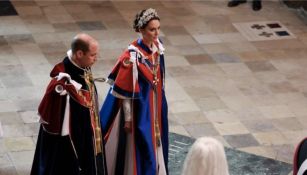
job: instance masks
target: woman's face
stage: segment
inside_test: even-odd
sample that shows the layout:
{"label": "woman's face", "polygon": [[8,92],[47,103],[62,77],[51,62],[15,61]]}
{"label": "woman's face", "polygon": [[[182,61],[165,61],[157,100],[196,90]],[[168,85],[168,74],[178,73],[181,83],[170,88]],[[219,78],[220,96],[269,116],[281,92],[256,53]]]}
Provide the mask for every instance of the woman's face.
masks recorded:
{"label": "woman's face", "polygon": [[156,40],[157,40],[158,37],[160,32],[160,21],[156,19],[152,20],[151,20],[144,29],[140,29],[140,31],[143,37],[143,39],[150,43]]}

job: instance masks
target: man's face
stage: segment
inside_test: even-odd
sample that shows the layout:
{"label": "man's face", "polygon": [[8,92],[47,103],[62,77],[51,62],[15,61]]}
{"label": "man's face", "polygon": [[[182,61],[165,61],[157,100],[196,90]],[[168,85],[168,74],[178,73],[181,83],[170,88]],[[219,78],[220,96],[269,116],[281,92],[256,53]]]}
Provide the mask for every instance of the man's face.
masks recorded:
{"label": "man's face", "polygon": [[84,68],[85,67],[90,67],[97,61],[98,51],[98,44],[94,43],[91,43],[89,47],[89,51],[85,53],[82,51],[80,50],[76,52],[79,52],[79,54],[77,54],[79,58],[78,58],[80,66]]}

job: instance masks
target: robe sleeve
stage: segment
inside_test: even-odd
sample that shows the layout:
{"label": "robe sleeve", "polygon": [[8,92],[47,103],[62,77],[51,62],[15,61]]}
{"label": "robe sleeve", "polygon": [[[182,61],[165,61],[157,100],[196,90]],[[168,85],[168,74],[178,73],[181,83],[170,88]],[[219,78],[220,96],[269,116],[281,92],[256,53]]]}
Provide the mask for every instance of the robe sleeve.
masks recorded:
{"label": "robe sleeve", "polygon": [[[78,90],[76,88],[73,84],[67,82],[66,78],[60,79],[62,80],[57,80],[57,78],[52,78],[47,88],[44,96],[39,106],[38,111],[40,117],[40,121],[47,132],[54,134],[60,134],[62,127],[62,122],[64,114],[66,103],[66,96],[68,95],[75,101],[81,105],[88,108],[91,106],[90,98],[91,99],[90,95],[88,91],[82,89]],[[62,93],[66,91],[68,93]]]}
{"label": "robe sleeve", "polygon": [[137,79],[138,79],[137,70],[137,61],[133,62],[130,57],[130,53],[129,51],[125,51],[125,52],[119,59],[115,67],[109,77],[113,82],[112,83],[112,89],[111,93],[115,96],[122,99],[129,99],[140,98],[140,90],[139,85]]}
{"label": "robe sleeve", "polygon": [[59,134],[62,126],[62,122],[61,122],[63,114],[66,101],[66,96],[60,95],[59,93],[55,91],[55,87],[59,85],[64,86],[64,81],[57,81],[56,79],[52,79],[48,86],[45,94],[39,106],[38,111],[38,112],[40,116],[40,121],[43,125],[44,129],[50,133],[57,134]]}

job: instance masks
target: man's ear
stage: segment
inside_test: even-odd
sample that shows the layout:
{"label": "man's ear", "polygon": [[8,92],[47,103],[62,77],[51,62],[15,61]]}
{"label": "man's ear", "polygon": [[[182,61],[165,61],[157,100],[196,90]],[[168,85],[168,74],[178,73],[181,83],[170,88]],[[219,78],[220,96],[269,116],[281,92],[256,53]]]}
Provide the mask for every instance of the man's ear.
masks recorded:
{"label": "man's ear", "polygon": [[78,58],[84,57],[83,56],[84,54],[82,50],[77,50],[76,54]]}

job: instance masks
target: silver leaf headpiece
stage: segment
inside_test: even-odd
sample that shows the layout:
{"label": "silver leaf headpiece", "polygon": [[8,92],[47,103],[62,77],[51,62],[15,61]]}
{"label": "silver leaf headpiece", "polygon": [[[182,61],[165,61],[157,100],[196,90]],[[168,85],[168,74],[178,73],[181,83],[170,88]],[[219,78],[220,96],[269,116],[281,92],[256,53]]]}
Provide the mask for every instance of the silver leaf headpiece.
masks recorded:
{"label": "silver leaf headpiece", "polygon": [[156,17],[159,18],[159,17],[155,9],[151,8],[147,9],[142,15],[143,16],[140,16],[140,20],[139,18],[137,25],[135,26],[139,28],[143,27],[143,25],[147,24],[150,20]]}

